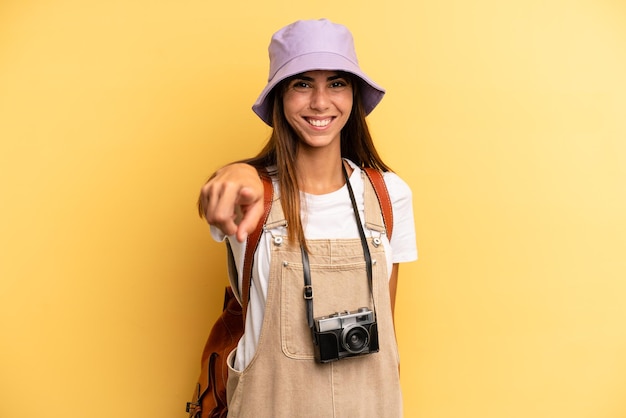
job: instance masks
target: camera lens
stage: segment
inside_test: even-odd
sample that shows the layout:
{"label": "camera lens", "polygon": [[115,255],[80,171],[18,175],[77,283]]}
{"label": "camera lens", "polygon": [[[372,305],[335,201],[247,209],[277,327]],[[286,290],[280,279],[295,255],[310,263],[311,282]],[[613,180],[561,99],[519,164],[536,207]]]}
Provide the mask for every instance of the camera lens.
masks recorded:
{"label": "camera lens", "polygon": [[356,354],[363,352],[369,345],[369,332],[363,327],[359,325],[353,325],[344,329],[342,333],[342,345],[344,346],[345,350],[351,353]]}

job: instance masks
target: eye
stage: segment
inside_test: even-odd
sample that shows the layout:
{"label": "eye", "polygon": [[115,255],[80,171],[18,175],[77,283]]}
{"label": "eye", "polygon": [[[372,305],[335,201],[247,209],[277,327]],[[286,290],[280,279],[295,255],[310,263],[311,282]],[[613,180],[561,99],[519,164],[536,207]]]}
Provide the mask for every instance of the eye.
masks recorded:
{"label": "eye", "polygon": [[345,80],[341,79],[337,79],[339,80],[335,80],[330,84],[330,88],[337,89],[343,88],[347,86],[348,84]]}
{"label": "eye", "polygon": [[311,86],[307,81],[301,80],[296,80],[292,82],[291,87],[294,89],[299,91],[304,90],[311,87]]}

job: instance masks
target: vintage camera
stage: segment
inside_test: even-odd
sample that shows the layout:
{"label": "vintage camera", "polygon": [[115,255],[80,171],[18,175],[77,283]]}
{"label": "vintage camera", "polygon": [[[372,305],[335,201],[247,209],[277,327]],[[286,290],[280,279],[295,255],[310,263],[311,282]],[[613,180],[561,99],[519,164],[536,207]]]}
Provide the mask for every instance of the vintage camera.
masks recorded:
{"label": "vintage camera", "polygon": [[377,352],[379,348],[377,326],[373,312],[368,307],[362,307],[353,312],[345,311],[326,316],[320,317],[314,319],[315,327],[314,331],[315,343],[315,357],[318,362],[325,363],[352,356],[357,356]]}

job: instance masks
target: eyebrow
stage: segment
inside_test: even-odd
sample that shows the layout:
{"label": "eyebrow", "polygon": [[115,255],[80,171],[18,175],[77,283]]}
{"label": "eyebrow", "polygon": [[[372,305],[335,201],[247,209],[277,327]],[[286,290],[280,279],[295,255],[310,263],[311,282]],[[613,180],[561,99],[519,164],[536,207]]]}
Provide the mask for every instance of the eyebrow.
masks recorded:
{"label": "eyebrow", "polygon": [[[308,76],[300,75],[299,76],[295,76],[294,79],[297,79],[307,81],[314,81],[314,78]],[[326,81],[333,81],[337,79],[346,78],[344,75],[338,74],[333,76],[328,77]]]}

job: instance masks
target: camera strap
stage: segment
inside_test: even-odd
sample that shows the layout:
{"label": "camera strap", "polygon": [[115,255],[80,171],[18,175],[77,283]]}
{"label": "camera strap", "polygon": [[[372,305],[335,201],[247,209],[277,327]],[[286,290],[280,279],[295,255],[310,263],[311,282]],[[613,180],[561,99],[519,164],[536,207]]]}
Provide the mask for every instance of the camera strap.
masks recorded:
{"label": "camera strap", "polygon": [[[375,302],[373,292],[373,276],[371,255],[369,249],[362,224],[353,190],[344,164],[342,163],[343,172],[353,209],[363,250],[366,267],[368,282],[373,305]],[[307,322],[314,335],[313,291],[311,279],[311,274],[308,254],[301,244],[301,248],[304,282],[304,298],[306,302],[307,316]],[[374,315],[377,313],[374,305]]]}

